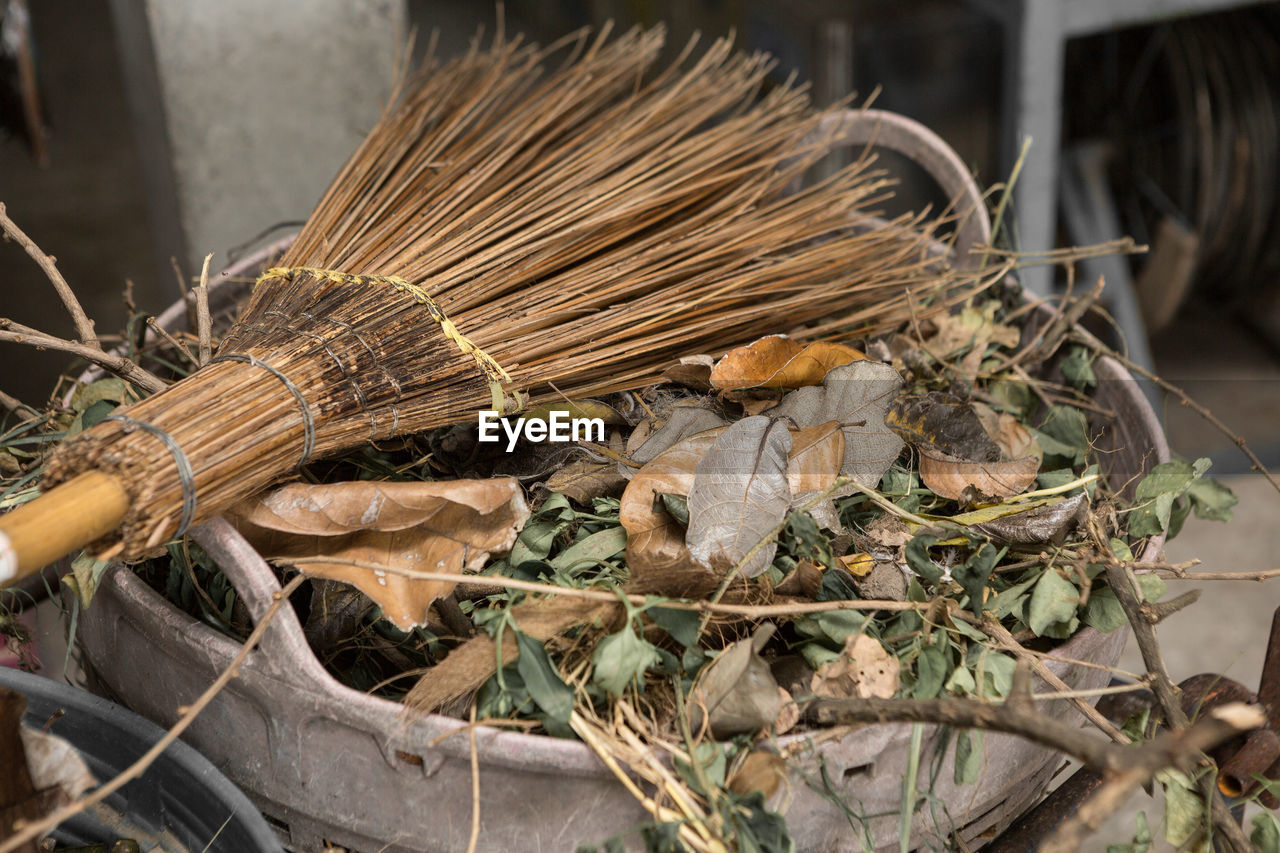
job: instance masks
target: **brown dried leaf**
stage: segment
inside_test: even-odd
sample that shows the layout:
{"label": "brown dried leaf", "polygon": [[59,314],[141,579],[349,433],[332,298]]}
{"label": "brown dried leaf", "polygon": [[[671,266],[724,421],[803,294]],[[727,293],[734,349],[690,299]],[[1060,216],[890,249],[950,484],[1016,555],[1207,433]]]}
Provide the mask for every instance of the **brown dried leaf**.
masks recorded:
{"label": "brown dried leaf", "polygon": [[821,587],[823,574],[821,569],[809,559],[801,559],[796,566],[782,581],[775,589],[776,594],[783,595],[802,596],[808,598],[815,598]]}
{"label": "brown dried leaf", "polygon": [[835,367],[867,358],[863,353],[842,344],[818,342],[805,346],[783,335],[771,335],[759,339],[746,347],[740,347],[730,351],[715,365],[709,377],[712,387],[722,390],[736,390],[750,388],[796,388],[820,384],[827,373]]}
{"label": "brown dried leaf", "polygon": [[[729,571],[747,556],[785,516],[791,505],[791,493],[787,480],[788,455],[793,441],[784,421],[756,416],[738,421],[718,435],[714,443],[696,464],[694,481],[688,493],[689,523],[685,541],[695,560],[723,574]],[[776,551],[776,541],[771,541],[756,551],[740,570],[743,577],[757,577],[769,567]]]}
{"label": "brown dried leaf", "polygon": [[715,589],[721,576],[694,561],[685,544],[685,530],[661,507],[658,494],[688,495],[693,483],[696,465],[723,429],[710,432],[704,432],[681,441],[644,465],[632,478],[621,498],[620,521],[627,533],[626,555],[631,585],[639,592],[665,592],[674,595],[698,595]]}
{"label": "brown dried leaf", "polygon": [[667,381],[673,382],[698,391],[707,391],[711,389],[710,377],[715,360],[712,355],[694,355],[681,357],[676,365],[672,365],[663,371],[662,378]]}
{"label": "brown dried leaf", "polygon": [[844,453],[840,474],[866,486],[875,487],[901,450],[904,442],[885,425],[885,414],[902,384],[901,377],[888,365],[863,359],[828,371],[821,387],[807,387],[791,392],[770,414],[777,418],[787,417],[802,428],[836,421],[840,423],[844,437]]}
{"label": "brown dried leaf", "polygon": [[892,698],[899,688],[900,665],[898,659],[884,648],[878,641],[864,634],[858,634],[848,638],[840,657],[825,664],[814,674],[809,688],[815,696],[838,698]]}
{"label": "brown dried leaf", "polygon": [[1000,458],[1001,449],[987,432],[975,406],[971,402],[942,391],[931,391],[924,394],[904,394],[895,399],[886,415],[886,422],[896,433],[915,446],[932,448],[954,457],[978,461],[994,461]]}
{"label": "brown dried leaf", "polygon": [[[352,482],[323,485],[289,484],[246,501],[229,510],[226,517],[266,558],[284,560],[318,557],[371,562],[408,570],[446,572],[481,569],[491,554],[508,552],[530,513],[517,480],[499,479],[428,482]],[[432,601],[451,592],[453,583],[409,578],[394,572],[364,569],[338,562],[305,564],[304,573],[354,585],[380,605],[385,616],[404,629],[424,623]]]}
{"label": "brown dried leaf", "polygon": [[775,753],[762,750],[753,750],[734,771],[727,781],[727,788],[738,795],[746,795],[756,791],[761,792],[766,800],[776,792],[782,781],[786,778],[787,764],[783,758]]}
{"label": "brown dried leaf", "polygon": [[961,372],[971,378],[976,377],[987,349],[993,343],[1005,348],[1017,346],[1020,341],[1020,330],[994,321],[994,314],[999,304],[992,299],[982,308],[968,307],[956,314],[946,314],[933,317],[932,322],[938,331],[924,342],[925,349],[938,360],[947,360],[963,351],[966,353],[958,366]]}
{"label": "brown dried leaf", "polygon": [[690,695],[689,705],[690,721],[695,736],[701,731],[705,717],[712,737],[723,739],[739,734],[755,732],[774,724],[783,709],[788,694],[779,687],[767,662],[758,655],[776,629],[772,624],[766,623],[755,630],[753,637],[733,643],[701,671]]}
{"label": "brown dried leaf", "polygon": [[592,498],[618,493],[626,484],[627,480],[612,462],[596,462],[588,460],[578,460],[568,464],[552,473],[545,483],[546,488],[554,492],[559,492],[580,503],[588,504]]}
{"label": "brown dried leaf", "polygon": [[832,420],[821,424],[794,430],[792,436],[792,447],[788,457],[787,481],[793,496],[792,507],[805,503],[813,494],[829,489],[838,478],[843,461],[845,438],[839,421]]}
{"label": "brown dried leaf", "polygon": [[1033,456],[1039,460],[1043,459],[1043,451],[1037,439],[1017,418],[1007,413],[998,413],[987,405],[975,402],[971,405],[985,432],[1000,449],[1003,459],[1017,459]]}
{"label": "brown dried leaf", "polygon": [[1039,460],[1033,457],[1004,461],[970,461],[956,458],[932,449],[921,447],[919,471],[923,484],[941,497],[956,500],[965,499],[966,489],[972,489],[983,495],[1001,498],[1021,494],[1035,481],[1039,468]]}

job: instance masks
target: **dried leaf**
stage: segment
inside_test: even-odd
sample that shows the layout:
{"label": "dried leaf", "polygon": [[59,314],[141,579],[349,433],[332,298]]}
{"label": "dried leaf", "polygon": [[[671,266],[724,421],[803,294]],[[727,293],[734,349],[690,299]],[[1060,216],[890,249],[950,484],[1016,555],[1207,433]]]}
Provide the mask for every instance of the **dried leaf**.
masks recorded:
{"label": "dried leaf", "polygon": [[796,430],[792,434],[792,446],[788,457],[787,480],[792,496],[792,507],[804,504],[815,494],[829,489],[838,478],[844,455],[844,435],[839,421],[832,421]]}
{"label": "dried leaf", "polygon": [[905,394],[896,398],[886,414],[886,423],[905,440],[918,447],[933,449],[957,458],[979,461],[995,461],[1001,458],[1001,448],[988,434],[977,410],[970,402],[945,392],[932,391],[924,394]]}
{"label": "dried leaf", "polygon": [[661,428],[649,434],[644,443],[630,451],[630,458],[633,462],[644,465],[654,460],[662,453],[687,438],[702,432],[726,426],[728,422],[717,414],[697,403],[690,405],[677,405]]}
{"label": "dried leaf", "polygon": [[840,563],[849,573],[855,577],[862,577],[867,575],[871,572],[877,562],[871,555],[864,553],[855,553],[838,558]]}
{"label": "dried leaf", "polygon": [[796,388],[820,384],[827,373],[835,367],[867,358],[864,354],[850,347],[835,343],[817,342],[805,346],[783,335],[771,335],[759,339],[748,346],[731,350],[713,368],[710,377],[712,387],[722,390],[734,390],[750,388]]}
{"label": "dried leaf", "polygon": [[776,629],[767,623],[758,628],[751,638],[733,643],[700,672],[689,701],[690,722],[695,736],[702,728],[705,717],[713,738],[722,739],[739,734],[756,732],[775,723],[783,706],[783,696],[768,664],[758,653],[765,645]]}
{"label": "dried leaf", "polygon": [[998,413],[987,405],[975,402],[971,406],[986,433],[999,448],[1003,459],[1016,459],[1032,456],[1042,460],[1043,451],[1034,434],[1014,416],[1005,412]]}
{"label": "dried leaf", "polygon": [[954,500],[965,500],[967,490],[975,490],[982,495],[1002,498],[1020,494],[1034,482],[1039,469],[1039,461],[1034,457],[1005,461],[970,461],[953,457],[935,450],[927,450],[921,446],[919,472],[923,484],[940,496]]}
{"label": "dried leaf", "polygon": [[710,355],[693,355],[681,357],[676,365],[672,365],[664,370],[662,374],[662,379],[699,391],[708,391],[712,388],[710,380],[712,368],[716,359]]}
{"label": "dried leaf", "polygon": [[977,530],[1003,542],[1018,544],[1037,544],[1049,542],[1060,544],[1076,525],[1086,504],[1087,497],[1083,492],[1072,497],[1052,504],[1005,516],[972,526]]}
{"label": "dried leaf", "polygon": [[840,422],[844,438],[844,454],[840,473],[863,485],[875,487],[899,454],[904,442],[885,425],[885,414],[902,384],[901,378],[893,368],[881,363],[864,360],[835,368],[828,372],[821,387],[805,387],[791,393],[770,413],[777,418],[789,418],[802,429],[834,421]]}
{"label": "dried leaf", "polygon": [[[450,572],[481,569],[491,554],[508,552],[530,513],[517,480],[507,479],[428,482],[352,482],[323,485],[289,484],[232,507],[227,517],[263,556],[281,560],[321,557],[372,562],[408,570]],[[453,583],[413,579],[396,573],[358,568],[340,562],[307,564],[302,567],[306,574],[353,584],[380,605],[385,616],[404,630],[425,622],[432,601],[451,592]]]}
{"label": "dried leaf", "polygon": [[967,307],[959,313],[932,317],[932,322],[938,331],[924,342],[925,349],[938,360],[948,360],[963,352],[964,356],[958,367],[963,374],[971,378],[976,377],[988,347],[993,344],[1008,348],[1018,346],[1021,336],[1019,329],[995,322],[994,316],[1000,305],[996,300],[990,300],[980,309],[976,307]]}
{"label": "dried leaf", "polygon": [[[712,446],[696,464],[688,501],[690,518],[685,540],[695,560],[723,574],[743,560],[786,515],[791,504],[791,493],[787,481],[787,456],[792,446],[792,439],[784,421],[758,416],[740,420],[718,435]],[[776,542],[770,542],[758,550],[741,568],[742,575],[749,578],[763,573],[771,563],[776,550]]]}
{"label": "dried leaf", "polygon": [[735,794],[744,795],[758,791],[767,799],[773,795],[786,777],[787,769],[786,761],[775,753],[762,750],[752,750],[730,776],[726,787]]}
{"label": "dried leaf", "polygon": [[[417,681],[404,700],[406,708],[423,713],[434,712],[479,688],[496,671],[497,645],[488,634],[479,633],[455,649]],[[607,624],[613,621],[622,611],[621,603],[603,603],[562,596],[531,598],[513,607],[511,618],[524,634],[541,643],[579,626],[601,621]],[[509,663],[517,659],[520,650],[514,632],[503,632],[502,661]]]}
{"label": "dried leaf", "polygon": [[778,594],[800,596],[812,599],[816,597],[822,585],[823,573],[821,569],[810,560],[803,558],[775,589]]}
{"label": "dried leaf", "polygon": [[626,419],[613,407],[599,400],[585,399],[574,401],[564,401],[546,404],[521,412],[521,416],[529,420],[537,419],[550,420],[553,412],[560,412],[565,419],[589,418],[602,420],[606,425],[621,425],[627,423]]}
{"label": "dried leaf", "polygon": [[627,480],[617,469],[616,465],[610,462],[596,462],[588,460],[577,460],[554,471],[545,482],[547,490],[564,494],[572,500],[588,505],[593,498],[614,494],[625,487]]}
{"label": "dried leaf", "polygon": [[700,595],[715,589],[721,576],[694,561],[685,545],[685,530],[662,507],[661,494],[687,495],[693,484],[695,465],[714,443],[719,433],[704,433],[683,440],[644,465],[632,478],[621,498],[619,519],[627,534],[626,553],[632,587],[641,592],[659,592],[672,595]]}
{"label": "dried leaf", "polygon": [[821,666],[811,679],[810,690],[816,696],[839,698],[893,698],[900,685],[900,665],[898,659],[873,638],[864,634],[857,634],[847,638],[840,656]]}

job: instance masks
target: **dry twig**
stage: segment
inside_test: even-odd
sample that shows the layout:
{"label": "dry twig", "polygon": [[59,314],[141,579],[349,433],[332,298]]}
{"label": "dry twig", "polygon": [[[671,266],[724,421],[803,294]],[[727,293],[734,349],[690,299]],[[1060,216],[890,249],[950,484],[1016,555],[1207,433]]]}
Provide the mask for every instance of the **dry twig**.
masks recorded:
{"label": "dry twig", "polygon": [[100,344],[94,331],[94,324],[87,316],[74,293],[56,266],[56,258],[43,252],[16,224],[7,214],[5,205],[0,202],[0,230],[15,241],[41,268],[52,285],[72,318],[80,343],[101,349]]}

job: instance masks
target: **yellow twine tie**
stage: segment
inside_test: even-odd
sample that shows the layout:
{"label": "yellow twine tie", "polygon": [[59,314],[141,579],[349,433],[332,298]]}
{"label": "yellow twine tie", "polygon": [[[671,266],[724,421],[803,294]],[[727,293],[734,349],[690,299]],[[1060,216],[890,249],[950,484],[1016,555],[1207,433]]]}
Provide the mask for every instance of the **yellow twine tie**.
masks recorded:
{"label": "yellow twine tie", "polygon": [[372,275],[355,275],[340,271],[308,267],[274,267],[268,269],[258,277],[254,287],[269,279],[291,280],[294,273],[304,273],[335,283],[372,284],[386,284],[398,291],[406,293],[416,302],[424,306],[432,320],[439,325],[444,336],[455,344],[461,352],[473,358],[485,376],[491,391],[493,409],[501,413],[517,412],[523,405],[522,396],[517,392],[511,392],[513,408],[508,411],[506,404],[507,393],[502,384],[512,378],[499,363],[462,334],[434,300],[420,287],[398,276]]}

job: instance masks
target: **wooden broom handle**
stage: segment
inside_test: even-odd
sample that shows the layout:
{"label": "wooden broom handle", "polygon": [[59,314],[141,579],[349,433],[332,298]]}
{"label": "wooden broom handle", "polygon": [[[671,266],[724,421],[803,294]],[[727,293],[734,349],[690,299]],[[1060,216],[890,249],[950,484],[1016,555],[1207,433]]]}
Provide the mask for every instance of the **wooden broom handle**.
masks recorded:
{"label": "wooden broom handle", "polygon": [[91,471],[80,475],[6,514],[0,516],[0,587],[10,584],[79,548],[111,533],[124,521],[130,505],[130,497],[117,479],[103,472]]}

